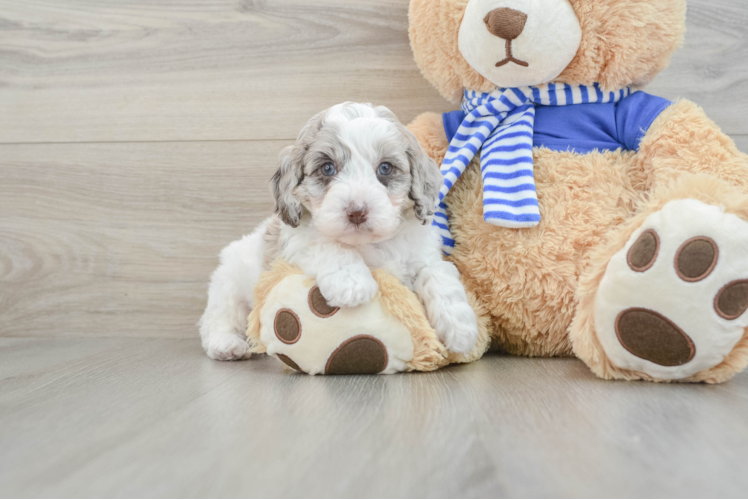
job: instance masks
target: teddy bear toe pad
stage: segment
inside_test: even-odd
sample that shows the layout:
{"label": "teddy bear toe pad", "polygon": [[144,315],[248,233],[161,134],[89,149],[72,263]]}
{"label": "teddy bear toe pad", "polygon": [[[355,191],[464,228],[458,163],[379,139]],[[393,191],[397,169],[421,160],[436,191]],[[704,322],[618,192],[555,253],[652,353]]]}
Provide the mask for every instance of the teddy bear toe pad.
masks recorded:
{"label": "teddy bear toe pad", "polygon": [[728,320],[735,320],[744,314],[748,308],[748,280],[738,280],[727,285],[721,290],[715,299],[715,309],[720,316]]}
{"label": "teddy bear toe pad", "polygon": [[292,310],[286,309],[282,309],[277,312],[273,324],[276,337],[282,342],[289,345],[298,342],[301,336],[301,324],[299,318]]}
{"label": "teddy bear toe pad", "polygon": [[656,231],[650,229],[643,232],[631,247],[628,253],[628,263],[630,268],[636,272],[644,272],[653,266],[659,252],[660,242],[659,237]]}
{"label": "teddy bear toe pad", "polygon": [[674,323],[664,316],[656,312],[639,308],[632,308],[624,311],[618,316],[615,327],[618,340],[624,348],[632,354],[640,358],[665,367],[680,366],[685,364],[692,360],[695,355],[695,347],[693,341]]}
{"label": "teddy bear toe pad", "polygon": [[677,200],[669,203],[648,217],[623,249],[612,258],[595,297],[595,326],[600,343],[609,359],[620,368],[642,372],[652,377],[668,380],[683,379],[720,364],[742,337],[748,324],[748,223],[733,214],[724,213],[720,208],[694,200]]}
{"label": "teddy bear toe pad", "polygon": [[388,356],[386,346],[379,340],[371,336],[361,335],[347,340],[337,348],[329,358],[324,372],[329,375],[362,374],[377,374],[385,370],[388,364]]}
{"label": "teddy bear toe pad", "polygon": [[330,306],[312,280],[302,275],[293,275],[286,278],[272,290],[262,311],[260,336],[268,354],[276,357],[288,367],[303,373],[336,375],[355,374],[390,374],[406,371],[414,355],[414,346],[410,332],[399,322],[384,311],[378,300],[353,308],[339,308]]}

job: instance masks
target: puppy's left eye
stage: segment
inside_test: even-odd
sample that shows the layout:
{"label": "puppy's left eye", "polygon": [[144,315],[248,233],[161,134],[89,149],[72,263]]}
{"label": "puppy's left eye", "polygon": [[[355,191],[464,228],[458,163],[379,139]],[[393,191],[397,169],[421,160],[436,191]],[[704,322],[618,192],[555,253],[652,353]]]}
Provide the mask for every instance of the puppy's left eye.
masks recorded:
{"label": "puppy's left eye", "polygon": [[387,176],[391,174],[393,169],[393,167],[390,163],[386,162],[384,162],[379,165],[377,172],[377,174],[383,176]]}
{"label": "puppy's left eye", "polygon": [[337,174],[337,171],[335,167],[332,163],[326,163],[326,164],[322,166],[321,171],[323,175],[329,177],[333,176]]}

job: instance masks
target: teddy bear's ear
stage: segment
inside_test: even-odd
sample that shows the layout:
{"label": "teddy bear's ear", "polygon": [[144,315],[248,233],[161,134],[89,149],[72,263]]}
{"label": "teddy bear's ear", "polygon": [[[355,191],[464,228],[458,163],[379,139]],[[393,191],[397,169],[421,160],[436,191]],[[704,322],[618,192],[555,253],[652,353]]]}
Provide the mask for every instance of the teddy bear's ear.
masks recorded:
{"label": "teddy bear's ear", "polygon": [[655,76],[669,65],[671,56],[681,45],[685,34],[686,0],[570,0],[578,16],[583,34],[581,44],[576,56],[556,81],[571,84],[586,84],[599,83],[604,90],[614,90],[629,86],[639,87],[649,83]]}

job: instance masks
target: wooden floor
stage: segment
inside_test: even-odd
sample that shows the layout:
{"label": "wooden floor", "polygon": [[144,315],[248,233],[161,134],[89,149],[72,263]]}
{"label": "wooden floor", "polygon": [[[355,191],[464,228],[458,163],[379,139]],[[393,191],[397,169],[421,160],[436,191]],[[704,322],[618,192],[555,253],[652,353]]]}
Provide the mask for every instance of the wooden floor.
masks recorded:
{"label": "wooden floor", "polygon": [[748,487],[745,462],[748,455],[748,373],[723,386],[694,386],[598,381],[580,361],[569,359],[531,359],[491,356],[469,366],[454,366],[433,374],[345,377],[312,377],[286,372],[277,361],[265,357],[241,363],[214,363],[201,354],[197,340],[105,338],[93,339],[0,338],[0,496],[73,497],[227,497],[238,496],[267,497],[611,497],[745,497]]}
{"label": "wooden floor", "polygon": [[[277,155],[313,113],[345,99],[389,105],[406,122],[422,112],[454,109],[423,80],[413,62],[407,39],[407,0],[0,0],[0,496],[744,496],[748,493],[748,374],[719,387],[600,382],[577,360],[532,360],[492,356],[470,366],[452,367],[434,374],[385,377],[313,378],[288,374],[269,358],[234,364],[215,363],[202,356],[194,327],[204,305],[207,279],[222,246],[247,232],[272,209],[267,186]],[[689,33],[684,47],[648,90],[671,99],[686,97],[698,102],[744,150],[748,150],[748,6],[744,0],[689,0]]]}

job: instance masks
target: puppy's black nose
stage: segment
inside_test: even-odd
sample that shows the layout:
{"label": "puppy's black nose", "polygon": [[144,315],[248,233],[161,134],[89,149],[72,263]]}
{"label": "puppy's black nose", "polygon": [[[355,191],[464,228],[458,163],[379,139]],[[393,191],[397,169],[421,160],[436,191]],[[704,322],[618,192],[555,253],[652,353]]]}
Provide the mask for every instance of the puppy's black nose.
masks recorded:
{"label": "puppy's black nose", "polygon": [[497,8],[488,13],[484,19],[487,28],[490,33],[498,37],[508,41],[514,40],[520,36],[524,29],[528,17],[525,13],[509,8]]}
{"label": "puppy's black nose", "polygon": [[365,223],[367,219],[368,214],[368,210],[364,209],[357,208],[348,210],[347,215],[349,220],[352,224],[359,225]]}

